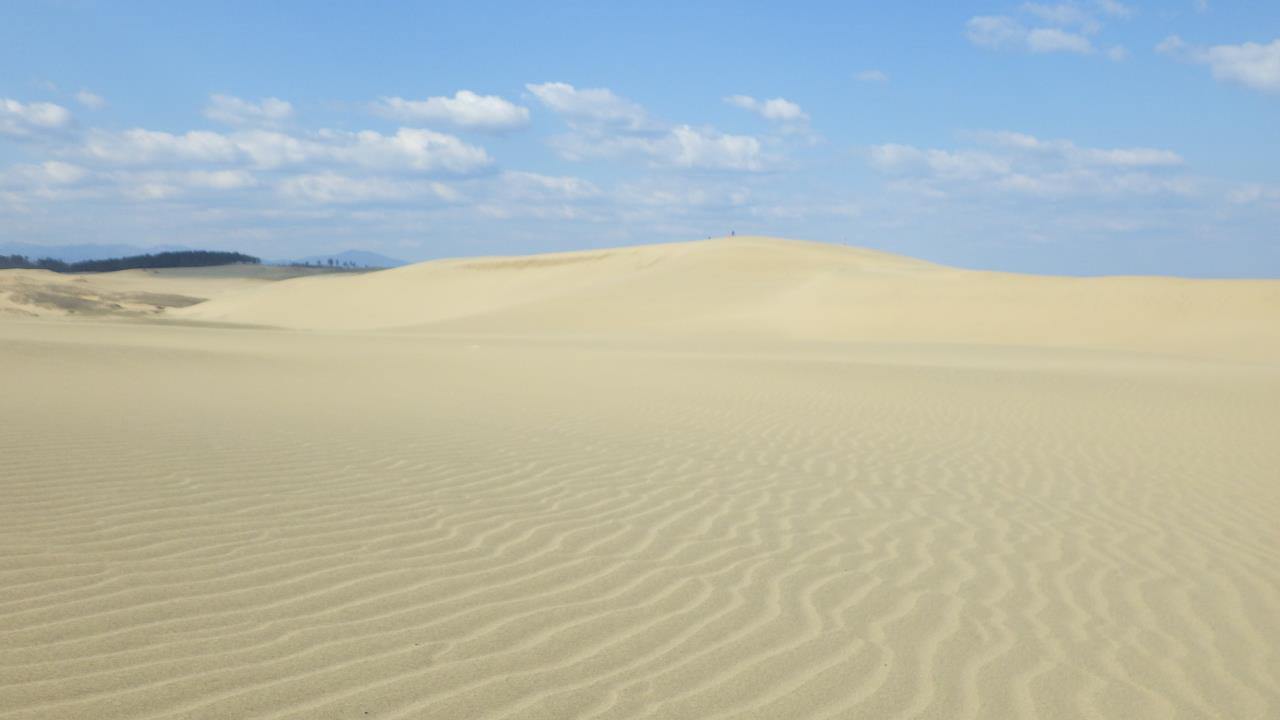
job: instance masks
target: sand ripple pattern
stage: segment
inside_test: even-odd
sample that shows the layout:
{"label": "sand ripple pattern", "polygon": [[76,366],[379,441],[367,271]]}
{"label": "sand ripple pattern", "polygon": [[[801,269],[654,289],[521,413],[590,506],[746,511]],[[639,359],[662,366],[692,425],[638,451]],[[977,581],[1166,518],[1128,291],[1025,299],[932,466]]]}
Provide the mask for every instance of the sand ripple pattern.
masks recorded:
{"label": "sand ripple pattern", "polygon": [[832,356],[686,353],[392,338],[280,337],[265,332],[162,329],[90,350],[56,336],[7,330],[0,351],[7,387],[0,434],[0,719],[24,718],[1280,718],[1279,372],[1268,368],[1124,367],[1065,370],[1018,364],[883,363]]}

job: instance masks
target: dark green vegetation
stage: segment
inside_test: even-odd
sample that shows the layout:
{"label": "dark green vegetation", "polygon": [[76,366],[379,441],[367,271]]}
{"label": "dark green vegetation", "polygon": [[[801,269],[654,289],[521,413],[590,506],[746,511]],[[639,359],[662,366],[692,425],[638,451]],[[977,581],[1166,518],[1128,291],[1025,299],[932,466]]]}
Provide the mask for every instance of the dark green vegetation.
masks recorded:
{"label": "dark green vegetation", "polygon": [[236,252],[202,251],[176,251],[98,260],[88,260],[76,262],[67,262],[51,258],[41,258],[33,261],[22,255],[0,256],[0,269],[42,269],[63,273],[92,272],[106,272],[131,269],[142,269],[188,267],[202,267],[242,263],[247,264],[261,264],[259,258]]}

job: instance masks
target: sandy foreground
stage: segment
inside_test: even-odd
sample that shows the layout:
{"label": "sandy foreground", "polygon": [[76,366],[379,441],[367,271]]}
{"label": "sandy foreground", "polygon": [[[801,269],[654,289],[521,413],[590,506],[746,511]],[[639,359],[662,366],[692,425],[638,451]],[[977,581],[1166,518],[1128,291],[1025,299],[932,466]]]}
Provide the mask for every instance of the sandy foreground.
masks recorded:
{"label": "sandy foreground", "polygon": [[[286,279],[219,273],[91,276],[70,291],[40,289],[77,279],[0,273],[0,469],[0,718],[1276,718],[1280,707],[1280,281],[1190,281],[1162,278],[1066,279],[962,271],[869,251],[759,238],[521,258],[452,260],[375,273]],[[80,305],[107,292],[178,295],[192,302]]]}

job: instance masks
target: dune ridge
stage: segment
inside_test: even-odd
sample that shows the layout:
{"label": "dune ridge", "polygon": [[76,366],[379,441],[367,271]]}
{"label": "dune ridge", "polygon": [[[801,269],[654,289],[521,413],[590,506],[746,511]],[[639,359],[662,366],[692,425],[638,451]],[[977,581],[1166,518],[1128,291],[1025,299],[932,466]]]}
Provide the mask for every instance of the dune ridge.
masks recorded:
{"label": "dune ridge", "polygon": [[358,277],[315,277],[276,283],[186,308],[167,310],[166,316],[300,329],[371,330],[396,329],[454,333],[685,337],[694,336],[753,337],[824,341],[939,342],[1045,346],[1105,347],[1144,351],[1205,354],[1256,360],[1280,360],[1280,281],[1202,280],[1150,277],[1066,278],[960,270],[878,251],[772,238],[737,237],[703,241],[523,257],[432,261]]}

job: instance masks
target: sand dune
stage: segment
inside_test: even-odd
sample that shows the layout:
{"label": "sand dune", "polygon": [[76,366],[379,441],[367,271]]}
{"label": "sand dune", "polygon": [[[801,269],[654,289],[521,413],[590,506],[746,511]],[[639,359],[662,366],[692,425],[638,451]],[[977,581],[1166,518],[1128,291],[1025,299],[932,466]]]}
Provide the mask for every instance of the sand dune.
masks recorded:
{"label": "sand dune", "polygon": [[1094,347],[1280,360],[1280,281],[1217,281],[1146,277],[1071,278],[965,271],[871,250],[766,238],[725,239],[518,258],[485,258],[430,262],[367,275],[316,277],[275,284],[167,313],[171,316],[295,328],[353,330],[411,328],[441,332],[545,335],[754,337],[832,341],[872,341]]}
{"label": "sand dune", "polygon": [[138,317],[158,316],[167,309],[185,307],[228,294],[279,281],[324,272],[319,269],[249,265],[133,270],[102,273],[65,274],[42,270],[0,270],[0,317]]}
{"label": "sand dune", "polygon": [[868,251],[752,239],[510,259],[453,260],[358,276],[326,276],[228,288],[214,300],[163,314],[294,329],[0,317],[0,491],[0,718],[1271,718],[1280,716],[1280,363],[1275,360],[1275,284],[1141,279],[1072,280],[964,272]]}

